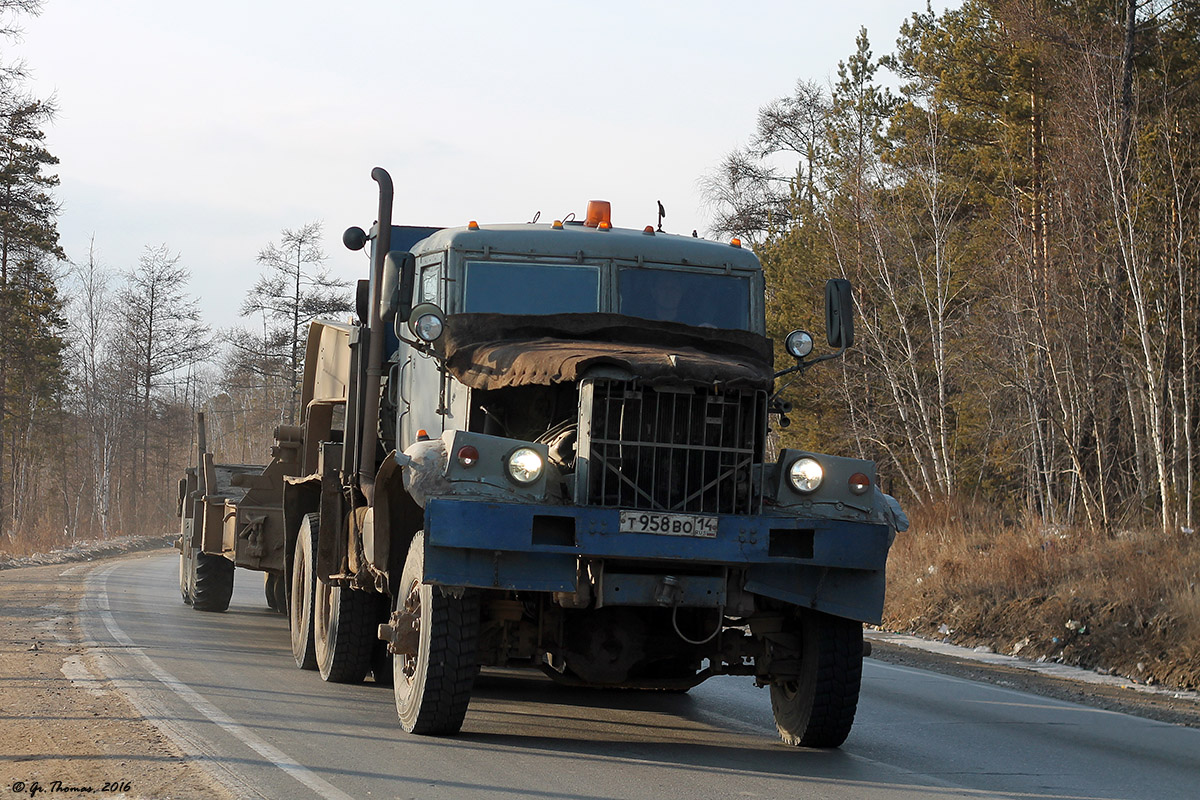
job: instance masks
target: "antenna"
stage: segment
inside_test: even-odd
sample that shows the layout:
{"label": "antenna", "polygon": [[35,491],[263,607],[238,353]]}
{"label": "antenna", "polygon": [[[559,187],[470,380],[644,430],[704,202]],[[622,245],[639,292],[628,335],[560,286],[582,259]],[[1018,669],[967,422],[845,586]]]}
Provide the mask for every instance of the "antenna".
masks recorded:
{"label": "antenna", "polygon": [[657,232],[663,232],[662,221],[666,215],[665,209],[661,201],[662,200],[657,201],[658,211],[658,221]]}

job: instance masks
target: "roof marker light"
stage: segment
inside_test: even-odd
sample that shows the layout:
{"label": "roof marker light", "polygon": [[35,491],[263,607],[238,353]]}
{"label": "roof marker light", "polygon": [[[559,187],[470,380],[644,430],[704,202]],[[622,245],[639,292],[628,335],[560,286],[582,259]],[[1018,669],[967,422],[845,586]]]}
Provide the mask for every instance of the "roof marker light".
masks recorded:
{"label": "roof marker light", "polygon": [[468,230],[479,230],[479,225],[476,220],[469,221],[467,226]]}
{"label": "roof marker light", "polygon": [[611,214],[611,204],[609,201],[597,200],[592,200],[588,202],[586,219],[584,223],[585,226],[594,228],[598,227],[603,223],[607,223],[610,228],[612,223]]}
{"label": "roof marker light", "polygon": [[649,225],[644,228],[643,233],[647,235],[654,235],[655,231],[654,227]]}
{"label": "roof marker light", "polygon": [[608,230],[612,227],[610,223],[602,220],[598,224],[598,230]]}
{"label": "roof marker light", "polygon": [[563,224],[562,220],[554,220],[552,224],[552,229],[560,230],[563,229]]}
{"label": "roof marker light", "polygon": [[730,243],[733,247],[740,248],[742,245],[740,238],[734,237]]}

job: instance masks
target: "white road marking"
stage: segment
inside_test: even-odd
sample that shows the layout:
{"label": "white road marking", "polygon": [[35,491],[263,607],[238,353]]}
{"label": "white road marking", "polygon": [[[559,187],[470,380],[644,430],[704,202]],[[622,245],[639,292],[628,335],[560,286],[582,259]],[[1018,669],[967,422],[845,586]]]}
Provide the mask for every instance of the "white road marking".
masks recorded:
{"label": "white road marking", "polygon": [[[354,800],[351,796],[321,778],[281,751],[236,722],[197,692],[162,668],[129,638],[115,620],[109,607],[107,588],[107,580],[111,572],[121,565],[115,564],[97,573],[88,574],[86,595],[94,593],[100,619],[115,642],[122,646],[121,655],[133,658],[148,673],[161,684],[172,691],[191,707],[318,795],[329,800]],[[153,702],[143,696],[132,699],[143,715],[174,739],[179,731],[164,728],[154,720],[169,717],[164,709],[155,708]],[[98,660],[109,677],[126,696],[137,693],[130,687],[123,687],[118,675],[104,667],[105,658]],[[195,743],[188,741],[186,749],[195,749]],[[98,643],[88,642],[93,649],[100,649]]]}

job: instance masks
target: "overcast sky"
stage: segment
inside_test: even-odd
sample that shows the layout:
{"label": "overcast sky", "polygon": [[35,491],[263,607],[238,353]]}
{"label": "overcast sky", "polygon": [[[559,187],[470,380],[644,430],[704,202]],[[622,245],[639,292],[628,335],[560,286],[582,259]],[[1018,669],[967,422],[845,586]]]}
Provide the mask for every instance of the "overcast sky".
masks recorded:
{"label": "overcast sky", "polygon": [[348,279],[366,276],[365,258],[341,247],[340,232],[349,225],[370,226],[377,203],[371,168],[385,166],[396,183],[395,223],[431,225],[526,221],[540,210],[544,220],[584,211],[587,199],[609,199],[617,226],[639,227],[655,223],[656,200],[663,200],[668,231],[705,233],[709,219],[697,183],[729,150],[748,141],[759,106],[790,91],[798,77],[826,82],[852,51],[859,26],[867,26],[875,54],[891,51],[900,25],[924,0],[732,2],[463,2],[203,0],[47,0],[41,17],[23,19],[23,39],[5,47],[3,59],[23,58],[33,73],[32,91],[56,98],[60,113],[48,132],[47,146],[60,160],[61,240],[71,260],[83,260],[92,236],[101,262],[112,269],[132,268],[147,245],[167,244],[193,275],[190,286],[211,325],[238,325],[237,309],[257,274],[256,254],[283,229],[321,220],[331,271]]}

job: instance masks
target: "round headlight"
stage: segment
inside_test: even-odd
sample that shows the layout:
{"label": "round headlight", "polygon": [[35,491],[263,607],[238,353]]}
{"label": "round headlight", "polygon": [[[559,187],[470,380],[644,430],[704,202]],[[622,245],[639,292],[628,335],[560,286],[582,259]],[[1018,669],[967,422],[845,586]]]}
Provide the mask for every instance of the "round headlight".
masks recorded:
{"label": "round headlight", "polygon": [[814,491],[820,486],[823,479],[823,470],[819,462],[810,457],[803,457],[792,463],[788,473],[789,482],[796,491],[804,493],[809,493]]}
{"label": "round headlight", "polygon": [[[425,342],[434,342],[442,335],[444,328],[444,313],[437,305],[430,303],[421,303],[412,309],[406,325],[413,336]],[[397,317],[397,335],[400,335],[400,321]]]}
{"label": "round headlight", "polygon": [[441,336],[443,328],[442,320],[436,314],[424,314],[416,319],[413,330],[421,340],[428,342],[434,341]]}
{"label": "round headlight", "polygon": [[801,330],[794,330],[788,334],[785,340],[785,347],[788,353],[797,358],[804,358],[812,352],[813,346],[813,338],[808,332]]}
{"label": "round headlight", "polygon": [[507,462],[507,467],[509,475],[516,483],[524,485],[530,484],[538,480],[543,470],[543,459],[536,450],[526,447],[522,447],[513,451],[509,456]]}

